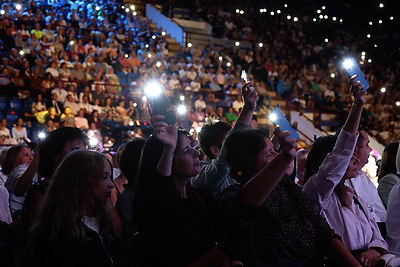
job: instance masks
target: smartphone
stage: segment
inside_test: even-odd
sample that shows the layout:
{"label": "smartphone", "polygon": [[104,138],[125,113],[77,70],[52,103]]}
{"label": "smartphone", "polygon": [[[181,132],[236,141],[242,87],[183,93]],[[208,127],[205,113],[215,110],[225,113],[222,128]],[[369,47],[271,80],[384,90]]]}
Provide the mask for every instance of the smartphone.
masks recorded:
{"label": "smartphone", "polygon": [[299,137],[298,133],[297,132],[292,126],[280,109],[281,108],[277,107],[270,112],[268,116],[270,120],[275,126],[278,125],[280,126],[280,130],[283,132],[284,131],[289,131],[292,133],[287,137],[289,137],[293,138],[297,140]]}
{"label": "smartphone", "polygon": [[246,83],[250,81],[247,74],[245,70],[242,70],[241,75],[241,77],[244,81]]}
{"label": "smartphone", "polygon": [[351,77],[356,74],[357,74],[356,82],[357,81],[359,81],[364,87],[362,91],[364,91],[368,89],[369,88],[369,84],[359,66],[353,57],[348,59],[345,59],[343,62],[343,67],[347,74]]}
{"label": "smartphone", "polygon": [[163,88],[160,89],[157,94],[146,94],[147,98],[153,114],[156,115],[163,115],[164,117],[163,121],[168,124],[172,124],[176,122],[177,118],[175,112],[172,107],[168,98]]}

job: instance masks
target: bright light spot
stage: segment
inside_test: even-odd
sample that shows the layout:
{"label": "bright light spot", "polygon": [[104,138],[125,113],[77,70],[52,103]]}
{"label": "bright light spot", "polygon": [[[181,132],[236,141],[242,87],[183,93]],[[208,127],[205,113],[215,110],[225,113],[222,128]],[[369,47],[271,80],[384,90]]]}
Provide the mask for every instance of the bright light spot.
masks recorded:
{"label": "bright light spot", "polygon": [[138,15],[137,14],[137,12],[135,11],[131,14],[134,16]]}
{"label": "bright light spot", "polygon": [[335,78],[336,77],[335,73],[331,73],[330,76],[331,78]]}
{"label": "bright light spot", "polygon": [[396,106],[400,107],[398,106],[400,106],[400,101],[396,101]]}
{"label": "bright light spot", "polygon": [[46,137],[46,133],[45,132],[41,132],[38,134],[38,138],[40,139],[44,139]]}
{"label": "bright light spot", "polygon": [[15,10],[19,10],[18,11],[22,9],[22,8],[21,4],[16,4],[15,8],[17,9]]}
{"label": "bright light spot", "polygon": [[144,88],[144,90],[145,94],[149,97],[155,97],[161,94],[161,93],[163,89],[160,84],[160,83],[153,81],[148,83],[147,83]]}
{"label": "bright light spot", "polygon": [[328,15],[326,15],[325,14],[324,19],[328,19]]}
{"label": "bright light spot", "polygon": [[316,18],[313,18],[313,22],[316,22]]}
{"label": "bright light spot", "polygon": [[192,47],[192,43],[189,42],[187,45],[187,47],[190,47],[188,48]]}
{"label": "bright light spot", "polygon": [[185,105],[179,105],[177,108],[178,113],[182,115],[186,113],[187,111],[187,109]]}
{"label": "bright light spot", "polygon": [[258,45],[260,48],[264,46],[263,43],[259,43]]}
{"label": "bright light spot", "polygon": [[345,59],[342,64],[343,67],[347,69],[351,68],[355,62],[353,59]]}
{"label": "bright light spot", "polygon": [[235,47],[236,45],[238,47],[240,44],[240,42],[236,41],[235,43]]}
{"label": "bright light spot", "polygon": [[94,137],[91,137],[89,140],[89,145],[92,147],[94,147],[98,145],[98,139]]}
{"label": "bright light spot", "polygon": [[128,124],[130,125],[128,126],[133,126],[134,124],[135,123],[131,120],[131,122],[130,120]]}
{"label": "bright light spot", "polygon": [[160,61],[157,61],[156,63],[156,67],[158,67],[158,68],[162,66],[160,65],[162,65]]}
{"label": "bright light spot", "polygon": [[135,6],[133,5],[130,6],[131,10],[135,10]]}
{"label": "bright light spot", "polygon": [[127,14],[130,10],[128,9],[130,8],[127,8],[125,10]]}
{"label": "bright light spot", "polygon": [[271,11],[270,14],[272,16],[274,16],[275,13],[273,12],[275,11]]}
{"label": "bright light spot", "polygon": [[244,14],[244,10],[240,10],[240,14],[243,15]]}
{"label": "bright light spot", "polygon": [[293,20],[294,22],[298,22],[299,19],[296,17],[294,17]]}
{"label": "bright light spot", "polygon": [[363,51],[362,50],[361,55],[365,56],[367,54],[365,53],[367,52]]}
{"label": "bright light spot", "polygon": [[201,130],[201,127],[199,126],[200,127],[196,127],[196,131],[198,134]]}
{"label": "bright light spot", "polygon": [[146,43],[145,48],[149,48],[149,44],[147,44]]}
{"label": "bright light spot", "polygon": [[374,44],[374,48],[377,48],[378,47],[377,44]]}
{"label": "bright light spot", "polygon": [[319,19],[323,19],[323,15],[319,15]]}
{"label": "bright light spot", "polygon": [[289,15],[287,15],[287,19],[290,20],[291,18],[291,16]]}
{"label": "bright light spot", "polygon": [[134,105],[132,106],[137,107],[137,103],[136,102],[132,104]]}
{"label": "bright light spot", "polygon": [[278,10],[276,11],[278,15],[279,14],[281,13],[281,10]]}
{"label": "bright light spot", "polygon": [[4,15],[5,13],[5,11],[4,10],[0,10],[0,15]]}
{"label": "bright light spot", "polygon": [[384,6],[384,4],[383,3],[379,3],[379,8],[383,8]]}
{"label": "bright light spot", "polygon": [[272,114],[268,114],[270,115],[268,116],[271,122],[273,122],[277,120],[277,115],[274,113],[270,113]]}
{"label": "bright light spot", "polygon": [[22,56],[25,54],[23,50],[22,50],[18,53]]}
{"label": "bright light spot", "polygon": [[166,34],[165,30],[164,32],[163,30],[161,33],[162,36],[165,36]]}
{"label": "bright light spot", "polygon": [[286,4],[284,4],[284,7],[287,8],[289,6]]}
{"label": "bright light spot", "polygon": [[128,58],[128,54],[125,54],[125,58]]}
{"label": "bright light spot", "polygon": [[325,38],[325,42],[328,43],[329,42],[328,38]]}
{"label": "bright light spot", "polygon": [[153,40],[156,39],[156,35],[152,35],[152,38]]}
{"label": "bright light spot", "polygon": [[147,56],[150,60],[152,57],[151,52],[150,54],[149,52]]}
{"label": "bright light spot", "polygon": [[98,6],[96,6],[95,10],[98,11],[100,10],[100,7]]}
{"label": "bright light spot", "polygon": [[372,26],[373,24],[372,20],[371,22],[370,20],[369,25]]}
{"label": "bright light spot", "polygon": [[364,55],[362,55],[361,58],[363,60],[365,60],[366,56]]}
{"label": "bright light spot", "polygon": [[340,19],[340,23],[343,23],[343,19]]}
{"label": "bright light spot", "polygon": [[392,16],[388,19],[393,20],[394,20],[394,17]]}
{"label": "bright light spot", "polygon": [[227,67],[230,67],[232,64],[229,62],[227,62]]}
{"label": "bright light spot", "polygon": [[372,63],[372,59],[368,59],[367,61],[368,63]]}
{"label": "bright light spot", "polygon": [[321,10],[317,10],[317,14],[320,14],[321,12]]}
{"label": "bright light spot", "polygon": [[74,41],[72,39],[69,43],[70,45],[74,45]]}
{"label": "bright light spot", "polygon": [[122,7],[121,5],[121,9],[125,9],[125,8],[124,4]]}
{"label": "bright light spot", "polygon": [[382,20],[379,20],[378,23],[381,24],[382,24]]}
{"label": "bright light spot", "polygon": [[324,6],[322,6],[322,9],[325,10],[327,8]]}
{"label": "bright light spot", "polygon": [[238,13],[241,11],[238,9],[235,10],[237,14]]}
{"label": "bright light spot", "polygon": [[263,13],[263,9],[260,9],[259,12],[262,13]]}
{"label": "bright light spot", "polygon": [[220,55],[218,59],[220,60],[218,61],[220,61],[224,60],[223,59],[222,55],[221,57]]}
{"label": "bright light spot", "polygon": [[371,34],[367,34],[367,38],[371,38]]}
{"label": "bright light spot", "polygon": [[335,21],[338,19],[336,17],[332,17],[332,20]]}
{"label": "bright light spot", "polygon": [[147,96],[143,96],[142,99],[142,101],[146,102],[147,100]]}
{"label": "bright light spot", "polygon": [[379,90],[383,93],[387,92],[386,91],[386,88],[384,87],[383,87]]}
{"label": "bright light spot", "polygon": [[185,99],[185,96],[181,95],[179,99],[182,101],[186,100]]}

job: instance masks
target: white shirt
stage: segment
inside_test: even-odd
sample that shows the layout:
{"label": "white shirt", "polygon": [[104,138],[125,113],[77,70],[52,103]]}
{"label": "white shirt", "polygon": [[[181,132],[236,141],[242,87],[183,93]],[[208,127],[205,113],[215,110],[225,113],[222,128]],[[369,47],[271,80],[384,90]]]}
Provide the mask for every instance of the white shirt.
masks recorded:
{"label": "white shirt", "polygon": [[392,189],[389,195],[388,205],[387,210],[387,218],[386,223],[387,235],[386,237],[389,248],[389,252],[400,256],[400,183],[397,183]]}
{"label": "white shirt", "polygon": [[[9,202],[11,214],[17,211],[22,209],[22,206],[25,199],[25,197],[26,191],[24,195],[19,197],[14,194],[15,187],[20,178],[25,172],[26,170],[29,166],[28,164],[24,164],[16,166],[9,175],[5,185],[9,193]],[[33,179],[32,184],[38,181],[37,175],[36,173]]]}
{"label": "white shirt", "polygon": [[0,185],[0,220],[3,221],[8,224],[12,222],[12,220],[9,208],[9,194],[6,188],[2,185]]}
{"label": "white shirt", "polygon": [[203,100],[197,99],[194,104],[196,111],[199,106],[201,109],[205,109],[206,107],[206,102]]}
{"label": "white shirt", "polygon": [[57,93],[57,101],[61,101],[59,102],[64,103],[67,97],[68,93],[65,89],[61,88],[56,88],[52,90],[51,93]]}
{"label": "white shirt", "polygon": [[357,139],[357,135],[352,135],[342,130],[339,135],[338,139],[332,152],[327,155],[323,163],[320,167],[317,173],[310,177],[303,187],[304,191],[310,199],[319,205],[321,215],[325,217],[327,221],[334,231],[342,237],[343,242],[349,250],[366,249],[373,247],[378,247],[387,249],[387,244],[381,235],[378,227],[364,201],[359,196],[358,198],[364,210],[353,200],[354,192],[353,188],[347,187],[347,195],[351,200],[351,207],[349,208],[342,206],[338,197],[334,190],[337,184],[342,180],[354,151]]}
{"label": "white shirt", "polygon": [[364,200],[372,216],[376,222],[386,222],[386,210],[380,197],[379,197],[377,189],[369,177],[365,173],[361,171],[359,175],[351,179],[346,180],[345,185],[349,186],[355,190],[356,194]]}

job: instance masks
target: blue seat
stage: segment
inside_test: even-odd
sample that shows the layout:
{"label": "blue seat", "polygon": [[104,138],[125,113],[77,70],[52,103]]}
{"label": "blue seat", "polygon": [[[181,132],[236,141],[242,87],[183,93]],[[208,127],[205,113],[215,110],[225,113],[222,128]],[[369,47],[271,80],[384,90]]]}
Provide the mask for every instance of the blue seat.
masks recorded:
{"label": "blue seat", "polygon": [[1,98],[0,99],[0,111],[5,111],[7,108],[7,99]]}
{"label": "blue seat", "polygon": [[18,110],[21,110],[22,108],[22,101],[19,99],[10,99],[10,105],[9,103],[10,108]]}
{"label": "blue seat", "polygon": [[9,109],[6,114],[6,120],[11,123],[14,123],[19,117],[18,111],[15,109]]}

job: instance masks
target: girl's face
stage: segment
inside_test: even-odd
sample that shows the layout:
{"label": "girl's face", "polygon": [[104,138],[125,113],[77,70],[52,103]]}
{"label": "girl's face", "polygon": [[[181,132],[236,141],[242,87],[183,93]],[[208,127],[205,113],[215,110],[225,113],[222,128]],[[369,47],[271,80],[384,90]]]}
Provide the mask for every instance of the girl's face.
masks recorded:
{"label": "girl's face", "polygon": [[33,155],[31,150],[30,149],[26,147],[22,147],[22,148],[19,153],[16,162],[16,166],[24,164],[29,164],[31,163],[33,159]]}
{"label": "girl's face", "polygon": [[275,158],[277,154],[275,150],[274,149],[273,144],[269,138],[264,138],[265,144],[265,148],[258,153],[257,157],[255,171],[257,172],[264,168],[267,165]]}
{"label": "girl's face", "polygon": [[104,203],[110,198],[112,189],[113,189],[114,185],[112,181],[112,170],[109,162],[105,159],[103,165],[104,163],[103,173],[102,177],[97,178],[97,183],[93,186],[92,190],[92,194],[93,198],[96,203]]}
{"label": "girl's face", "polygon": [[173,172],[174,176],[185,178],[189,178],[194,176],[198,174],[201,170],[200,159],[199,161],[200,152],[193,148],[191,144],[191,140],[187,137],[182,134],[177,145],[177,148],[174,155],[173,162]]}

